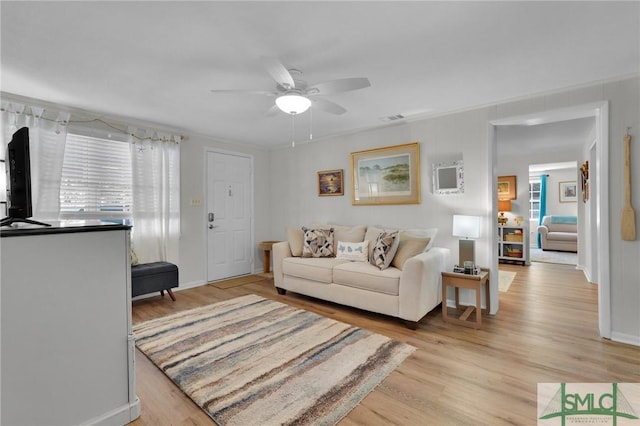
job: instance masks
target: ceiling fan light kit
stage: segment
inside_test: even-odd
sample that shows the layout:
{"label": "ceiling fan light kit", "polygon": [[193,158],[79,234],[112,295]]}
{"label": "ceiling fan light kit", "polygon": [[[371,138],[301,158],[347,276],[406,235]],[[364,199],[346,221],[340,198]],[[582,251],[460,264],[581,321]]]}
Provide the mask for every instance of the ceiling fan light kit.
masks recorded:
{"label": "ceiling fan light kit", "polygon": [[314,108],[335,115],[340,115],[348,112],[345,108],[331,101],[315,96],[323,96],[346,92],[370,87],[370,81],[365,77],[344,78],[317,83],[311,85],[301,79],[302,71],[293,68],[287,69],[278,59],[271,57],[260,57],[263,67],[276,83],[275,90],[234,90],[225,89],[221,90],[213,89],[213,93],[228,94],[235,93],[239,94],[260,95],[272,97],[276,97],[275,103],[277,108],[272,107],[268,114],[270,115],[278,109],[290,115],[297,115],[305,112],[310,107],[313,99]]}
{"label": "ceiling fan light kit", "polygon": [[280,110],[288,114],[295,115],[303,113],[308,110],[311,105],[311,101],[307,98],[301,95],[297,94],[287,94],[280,96],[275,100],[276,104]]}

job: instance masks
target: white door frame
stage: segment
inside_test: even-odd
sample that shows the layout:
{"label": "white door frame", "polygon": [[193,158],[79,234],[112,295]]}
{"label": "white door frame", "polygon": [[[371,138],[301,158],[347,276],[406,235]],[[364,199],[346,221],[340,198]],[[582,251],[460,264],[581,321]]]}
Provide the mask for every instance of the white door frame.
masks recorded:
{"label": "white door frame", "polygon": [[[497,183],[497,127],[507,125],[532,125],[564,121],[572,119],[594,117],[596,124],[596,180],[594,199],[597,199],[596,214],[596,242],[598,246],[597,269],[598,301],[599,333],[601,337],[611,339],[611,299],[610,274],[609,219],[609,105],[607,101],[594,103],[524,115],[504,118],[489,121],[489,142],[488,146],[490,163],[488,168],[489,182]],[[490,254],[491,272],[492,276],[498,276],[498,261],[497,252],[494,248],[494,242],[498,240],[497,227],[492,227],[490,237]],[[499,300],[497,280],[492,280],[491,291],[491,305],[493,313],[497,312]],[[497,191],[494,184],[494,188],[489,195],[489,202],[492,207],[490,215],[490,220],[497,215]]]}
{"label": "white door frame", "polygon": [[251,263],[250,270],[255,272],[255,243],[254,220],[254,211],[255,213],[254,202],[255,197],[254,190],[254,160],[253,155],[238,152],[209,147],[205,147],[203,158],[203,186],[205,198],[202,219],[202,226],[204,238],[204,282],[207,283],[209,274],[208,267],[209,252],[208,241],[208,217],[207,207],[209,204],[208,193],[209,195],[208,187],[209,181],[208,170],[208,166],[207,162],[209,153],[231,155],[247,158],[250,160],[251,179],[250,180],[250,226]]}

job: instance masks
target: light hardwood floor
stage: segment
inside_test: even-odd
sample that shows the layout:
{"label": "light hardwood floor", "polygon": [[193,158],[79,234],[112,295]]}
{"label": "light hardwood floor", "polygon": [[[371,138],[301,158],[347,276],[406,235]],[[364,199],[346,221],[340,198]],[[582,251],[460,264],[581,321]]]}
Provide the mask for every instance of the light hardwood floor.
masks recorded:
{"label": "light hardwood floor", "polygon": [[[598,334],[597,287],[586,282],[582,273],[573,266],[533,263],[531,266],[501,265],[500,269],[516,271],[517,275],[508,292],[500,294],[500,308],[497,315],[483,317],[483,329],[477,330],[443,323],[439,307],[422,319],[416,331],[408,330],[399,320],[321,301],[288,292],[285,296],[278,296],[270,279],[222,291],[210,285],[175,293],[178,301],[157,297],[133,302],[133,323],[182,310],[252,293],[277,300],[379,333],[415,346],[419,349],[341,421],[340,425],[536,425],[537,382],[640,382],[640,348],[601,339]],[[209,425],[214,423],[141,353],[137,352],[137,387],[142,406],[141,416],[133,425]]]}

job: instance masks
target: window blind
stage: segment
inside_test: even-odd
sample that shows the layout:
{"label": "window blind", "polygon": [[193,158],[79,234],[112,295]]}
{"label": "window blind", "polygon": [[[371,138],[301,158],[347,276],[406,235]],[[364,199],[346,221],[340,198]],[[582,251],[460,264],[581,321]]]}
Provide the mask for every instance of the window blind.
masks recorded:
{"label": "window blind", "polygon": [[126,220],[131,218],[132,206],[132,184],[131,155],[129,143],[120,141],[68,133],[66,141],[62,173],[60,196],[60,215],[62,219],[119,219]]}

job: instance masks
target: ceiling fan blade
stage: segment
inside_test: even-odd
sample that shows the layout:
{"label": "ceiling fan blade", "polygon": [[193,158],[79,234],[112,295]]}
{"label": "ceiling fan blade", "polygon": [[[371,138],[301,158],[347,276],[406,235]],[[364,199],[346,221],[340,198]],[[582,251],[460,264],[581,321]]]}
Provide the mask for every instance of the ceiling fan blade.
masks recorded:
{"label": "ceiling fan blade", "polygon": [[265,112],[265,116],[269,117],[274,116],[281,110],[275,104]]}
{"label": "ceiling fan blade", "polygon": [[347,110],[341,106],[333,102],[324,99],[314,98],[311,100],[313,106],[317,108],[326,112],[334,114],[339,115],[343,114],[347,112]]}
{"label": "ceiling fan blade", "polygon": [[282,86],[286,89],[295,88],[295,83],[293,78],[289,72],[279,60],[275,58],[263,56],[261,57],[261,61],[266,70],[277,83]]}
{"label": "ceiling fan blade", "polygon": [[368,78],[345,78],[314,84],[311,88],[307,89],[307,93],[312,94],[318,94],[322,95],[331,94],[355,90],[368,87],[371,85]]}
{"label": "ceiling fan blade", "polygon": [[225,90],[220,90],[212,89],[211,92],[221,94],[239,94],[254,95],[258,95],[275,96],[279,94],[275,91],[255,90],[241,90],[243,89],[237,90],[233,89]]}

